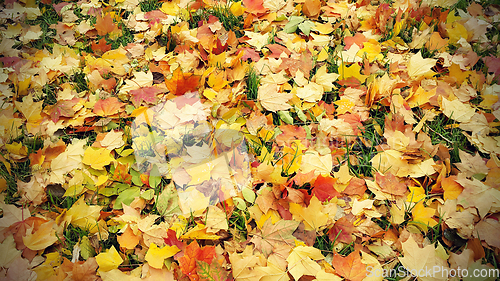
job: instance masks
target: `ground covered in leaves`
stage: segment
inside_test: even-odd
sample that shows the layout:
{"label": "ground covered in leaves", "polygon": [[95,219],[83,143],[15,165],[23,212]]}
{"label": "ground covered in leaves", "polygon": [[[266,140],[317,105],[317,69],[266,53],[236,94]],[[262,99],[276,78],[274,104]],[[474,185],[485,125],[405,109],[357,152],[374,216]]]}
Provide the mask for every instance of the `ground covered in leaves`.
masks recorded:
{"label": "ground covered in leaves", "polygon": [[[249,0],[234,2],[172,0],[96,0],[75,2],[55,0],[5,0],[0,5],[0,133],[0,212],[0,280],[354,280],[411,279],[416,272],[420,280],[448,280],[458,268],[462,275],[479,269],[484,276],[465,280],[493,280],[498,271],[500,202],[500,79],[499,38],[500,8],[494,1],[442,0],[433,1]],[[440,270],[429,275],[429,268]]]}

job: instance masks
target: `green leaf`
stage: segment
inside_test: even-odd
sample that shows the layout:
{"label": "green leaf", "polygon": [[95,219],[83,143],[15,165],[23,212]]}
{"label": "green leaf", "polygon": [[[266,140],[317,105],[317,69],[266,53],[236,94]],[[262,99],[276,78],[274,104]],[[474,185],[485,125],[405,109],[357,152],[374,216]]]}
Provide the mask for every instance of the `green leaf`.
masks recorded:
{"label": "green leaf", "polygon": [[154,195],[154,191],[153,189],[149,189],[145,191],[141,194],[141,196],[140,197],[146,200],[150,200],[153,199]]}
{"label": "green leaf", "polygon": [[255,201],[256,197],[255,192],[252,190],[246,187],[245,186],[242,190],[242,193],[245,200],[251,204]]}
{"label": "green leaf", "polygon": [[279,115],[281,120],[288,124],[293,125],[293,119],[289,111],[279,111],[278,114]]}
{"label": "green leaf", "polygon": [[167,185],[163,191],[156,199],[156,207],[159,213],[164,217],[170,217],[176,214],[182,214],[179,205],[179,200],[177,191],[173,183],[172,184]]}
{"label": "green leaf", "polygon": [[288,18],[289,21],[285,26],[283,30],[283,31],[287,33],[291,33],[295,32],[299,24],[303,22],[305,19],[302,17],[294,16],[292,16]]}
{"label": "green leaf", "polygon": [[302,122],[306,122],[307,121],[307,117],[306,116],[302,110],[296,106],[294,107],[296,114],[297,112],[297,115]]}
{"label": "green leaf", "polygon": [[140,178],[140,172],[137,171],[133,169],[130,169],[130,173],[132,176],[132,182],[133,184],[138,186],[142,186],[143,184]]}
{"label": "green leaf", "polygon": [[238,197],[235,197],[234,196],[233,201],[236,207],[240,210],[246,210],[247,207],[245,201],[242,199]]}
{"label": "green leaf", "polygon": [[131,187],[131,188],[121,191],[116,199],[115,203],[114,204],[113,209],[122,209],[122,202],[126,205],[130,205],[135,198],[140,196],[140,189],[137,187]]}
{"label": "green leaf", "polygon": [[149,178],[149,183],[150,187],[155,188],[158,186],[161,181],[161,178],[157,165],[153,165],[153,167],[150,173]]}
{"label": "green leaf", "polygon": [[83,236],[80,241],[79,243],[80,249],[80,255],[86,260],[91,257],[95,256],[95,250],[91,244],[91,243],[88,237],[87,236]]}
{"label": "green leaf", "polygon": [[309,36],[309,35],[311,28],[315,26],[314,22],[307,20],[309,21],[305,21],[299,24],[298,27],[305,35]]}

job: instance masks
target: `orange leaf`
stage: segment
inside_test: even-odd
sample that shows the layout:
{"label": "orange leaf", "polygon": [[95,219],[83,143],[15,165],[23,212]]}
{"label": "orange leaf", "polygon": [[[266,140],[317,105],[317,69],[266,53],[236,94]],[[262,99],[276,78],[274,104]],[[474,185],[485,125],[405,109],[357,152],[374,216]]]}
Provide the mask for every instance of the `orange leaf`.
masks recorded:
{"label": "orange leaf", "polygon": [[319,14],[321,6],[321,4],[320,0],[306,0],[304,3],[302,10],[306,16],[310,17],[311,18],[316,18]]}
{"label": "orange leaf", "polygon": [[96,114],[100,116],[108,116],[113,115],[122,111],[122,107],[126,104],[119,101],[116,97],[111,97],[104,100],[99,100],[95,103],[93,111]]}
{"label": "orange leaf", "polygon": [[185,248],[183,257],[179,258],[179,265],[182,272],[188,276],[190,280],[195,281],[199,280],[199,276],[197,274],[196,269],[197,265],[197,261],[202,261],[210,264],[216,255],[214,246],[205,246],[200,248],[196,240],[195,240]]}
{"label": "orange leaf", "polygon": [[105,14],[107,15],[103,18],[102,16],[97,17],[95,27],[98,33],[98,35],[103,36],[115,30],[116,26],[111,17],[110,14]]}
{"label": "orange leaf", "polygon": [[182,95],[187,92],[193,91],[197,89],[199,85],[200,77],[196,75],[189,73],[183,73],[179,66],[174,72],[171,79],[165,81],[165,83],[170,92],[177,96]]}
{"label": "orange leaf", "polygon": [[267,10],[263,5],[263,0],[244,0],[242,1],[245,7],[247,12],[255,14],[263,13],[267,11]]}
{"label": "orange leaf", "polygon": [[367,276],[366,265],[361,262],[359,250],[353,252],[346,257],[342,257],[340,254],[334,253],[332,264],[338,274],[347,279],[353,281],[361,281]]}
{"label": "orange leaf", "polygon": [[99,51],[101,52],[100,54],[104,53],[110,50],[111,50],[111,44],[107,44],[105,38],[101,38],[98,42],[99,43],[92,42],[91,47],[91,49],[95,52]]}

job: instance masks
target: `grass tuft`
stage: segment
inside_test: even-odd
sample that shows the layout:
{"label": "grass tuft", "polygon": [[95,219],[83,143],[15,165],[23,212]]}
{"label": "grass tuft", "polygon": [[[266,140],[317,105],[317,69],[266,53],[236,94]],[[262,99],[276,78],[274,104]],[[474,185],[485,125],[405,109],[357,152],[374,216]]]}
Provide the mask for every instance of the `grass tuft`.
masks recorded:
{"label": "grass tuft", "polygon": [[258,89],[260,82],[260,78],[254,68],[249,68],[249,69],[247,73],[246,78],[247,92],[246,90],[248,100],[256,100],[258,95]]}
{"label": "grass tuft", "polygon": [[158,1],[159,0],[144,0],[146,1],[141,1],[139,4],[142,12],[146,13],[147,12],[153,11],[158,9],[162,6],[161,5]]}

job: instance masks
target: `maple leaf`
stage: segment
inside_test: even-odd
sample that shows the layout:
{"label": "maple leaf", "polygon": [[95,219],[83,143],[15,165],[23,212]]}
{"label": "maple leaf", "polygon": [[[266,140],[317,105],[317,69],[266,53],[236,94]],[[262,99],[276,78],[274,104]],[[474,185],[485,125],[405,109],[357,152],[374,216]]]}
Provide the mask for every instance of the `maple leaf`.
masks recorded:
{"label": "maple leaf", "polygon": [[335,269],[337,273],[348,280],[357,281],[361,281],[367,276],[366,265],[362,263],[359,250],[350,253],[347,257],[343,257],[335,252],[334,254],[332,264]]}
{"label": "maple leaf", "polygon": [[245,7],[247,12],[255,14],[265,13],[268,9],[266,9],[263,5],[263,0],[242,0],[243,4]]}
{"label": "maple leaf", "polygon": [[259,87],[258,92],[258,96],[257,98],[261,104],[263,108],[270,111],[277,112],[277,111],[290,109],[292,107],[287,102],[292,98],[292,94],[286,93],[280,93],[278,84],[266,84]]}
{"label": "maple leaf", "polygon": [[410,77],[414,79],[419,77],[421,76],[428,77],[432,77],[436,73],[431,70],[435,65],[437,60],[430,58],[423,59],[422,55],[420,51],[419,52],[411,57],[408,63],[408,73]]}
{"label": "maple leaf", "polygon": [[400,196],[404,195],[407,191],[407,186],[403,183],[399,181],[399,179],[394,176],[391,172],[388,172],[384,175],[380,173],[375,174],[375,179],[376,183],[380,186],[383,191],[393,195]]}
{"label": "maple leaf", "polygon": [[403,253],[404,257],[398,257],[399,260],[406,269],[411,272],[417,272],[431,268],[437,266],[441,268],[441,274],[437,273],[432,276],[433,280],[447,280],[448,276],[443,276],[444,269],[448,269],[447,262],[441,258],[437,254],[437,249],[435,249],[434,244],[427,245],[423,248],[420,248],[417,243],[414,239],[413,235],[411,235],[406,241],[402,243]]}
{"label": "maple leaf", "polygon": [[328,231],[328,235],[331,241],[337,241],[349,244],[353,241],[352,233],[354,232],[355,228],[352,219],[356,217],[350,216],[349,218],[345,216],[337,220],[332,228]]}
{"label": "maple leaf", "polygon": [[215,256],[215,246],[205,246],[200,248],[196,240],[188,245],[184,250],[184,256],[179,258],[179,264],[181,271],[189,277],[191,281],[196,281],[200,278],[197,273],[197,262],[200,261],[211,264]]}
{"label": "maple leaf", "polygon": [[222,267],[219,263],[215,262],[211,264],[208,263],[204,261],[197,261],[196,272],[198,276],[200,281],[226,281],[228,276],[228,272],[224,269]]}
{"label": "maple leaf", "polygon": [[155,104],[157,100],[157,94],[162,92],[162,90],[156,87],[150,86],[152,87],[145,87],[138,89],[134,90],[130,90],[131,100],[135,107],[138,107],[144,103],[149,104]]}
{"label": "maple leaf", "polygon": [[110,15],[108,12],[104,17],[100,16],[98,16],[96,22],[95,27],[97,31],[98,35],[103,36],[107,35],[109,33],[113,32],[117,27]]}
{"label": "maple leaf", "polygon": [[314,171],[315,175],[329,175],[332,169],[333,163],[332,156],[328,154],[324,155],[320,155],[317,151],[311,151],[307,150],[304,154],[302,158],[302,164],[300,170],[304,173],[308,173]]}
{"label": "maple leaf", "polygon": [[61,116],[64,117],[73,117],[75,114],[75,110],[72,108],[79,102],[79,98],[75,98],[71,100],[64,100],[58,101],[55,105],[49,106],[44,109],[51,117],[51,120],[56,123],[60,118]]}
{"label": "maple leaf", "polygon": [[199,85],[200,77],[191,73],[183,73],[179,66],[173,73],[171,78],[165,81],[166,86],[171,93],[177,96],[183,95],[188,92],[195,91]]}
{"label": "maple leaf", "polygon": [[115,97],[111,97],[104,100],[98,100],[95,104],[93,110],[93,112],[99,116],[108,116],[116,114],[122,111],[122,107],[124,107],[126,103],[119,102],[119,100]]}
{"label": "maple leaf", "polygon": [[96,44],[94,40],[91,45],[91,49],[95,52],[99,51],[100,53],[101,54],[111,50],[111,44],[107,44],[105,38],[101,38]]}
{"label": "maple leaf", "polygon": [[457,199],[457,198],[462,192],[464,188],[458,183],[456,181],[457,177],[455,176],[452,176],[442,179],[441,184],[442,189],[444,190],[444,194],[443,197],[445,201]]}
{"label": "maple leaf", "polygon": [[288,220],[280,220],[273,224],[269,218],[262,227],[261,233],[255,234],[250,241],[255,244],[256,248],[260,250],[265,256],[267,256],[272,253],[273,248],[282,245],[293,245],[294,238],[293,233],[297,228],[300,222]]}
{"label": "maple leaf", "polygon": [[28,233],[22,238],[25,246],[30,249],[35,251],[44,249],[55,243],[58,239],[56,235],[56,225],[54,221],[49,221],[40,225],[40,226],[36,232],[32,230],[34,233]]}
{"label": "maple leaf", "polygon": [[105,252],[102,252],[95,257],[96,261],[99,266],[99,271],[103,271],[104,272],[109,271],[113,269],[117,269],[119,265],[123,262],[123,260],[114,246],[110,246],[112,247]]}
{"label": "maple leaf", "polygon": [[328,215],[322,212],[322,205],[320,200],[315,196],[313,196],[310,201],[309,206],[305,208],[299,204],[295,203],[290,203],[290,212],[293,216],[295,220],[303,221],[305,225],[305,230],[315,230],[317,231],[326,225],[328,221]]}
{"label": "maple leaf", "polygon": [[90,147],[85,150],[85,152],[82,161],[84,164],[89,165],[93,168],[99,170],[105,169],[104,168],[104,166],[109,165],[112,161],[116,160],[111,156],[111,152],[110,150],[105,148],[100,148]]}
{"label": "maple leaf", "polygon": [[417,203],[412,212],[413,216],[413,221],[419,224],[416,225],[421,228],[425,231],[427,231],[428,226],[433,227],[438,224],[436,220],[432,218],[435,215],[436,211],[435,209],[429,207],[425,207],[422,201],[418,203]]}
{"label": "maple leaf", "polygon": [[323,202],[328,201],[335,197],[340,197],[340,193],[334,188],[334,186],[337,180],[328,175],[328,176],[319,175],[314,182],[313,186],[312,193],[315,196],[321,201]]}
{"label": "maple leaf", "polygon": [[98,206],[90,206],[85,203],[84,197],[80,197],[77,202],[74,203],[70,209],[68,209],[65,215],[65,220],[66,220],[73,225],[79,227],[83,229],[88,229],[91,233],[95,233],[98,231],[98,227],[97,220],[100,214],[102,207]]}
{"label": "maple leaf", "polygon": [[319,14],[321,6],[321,2],[318,0],[306,0],[303,5],[302,10],[306,16],[307,16],[310,18],[316,18]]}
{"label": "maple leaf", "polygon": [[134,234],[132,228],[128,227],[127,227],[125,231],[120,235],[117,238],[118,243],[119,243],[121,248],[123,248],[133,250],[137,245],[140,241],[140,237],[139,236]]}
{"label": "maple leaf", "polygon": [[165,246],[162,248],[158,248],[157,244],[151,243],[147,253],[146,254],[145,259],[151,267],[158,268],[156,269],[161,269],[163,266],[164,260],[169,257],[171,257],[181,250],[176,246]]}
{"label": "maple leaf", "polygon": [[321,266],[315,261],[324,259],[324,256],[322,255],[320,250],[313,247],[303,246],[296,246],[292,251],[286,260],[287,260],[288,264],[288,269],[291,275],[297,280],[304,275],[310,275],[315,276],[321,270]]}

